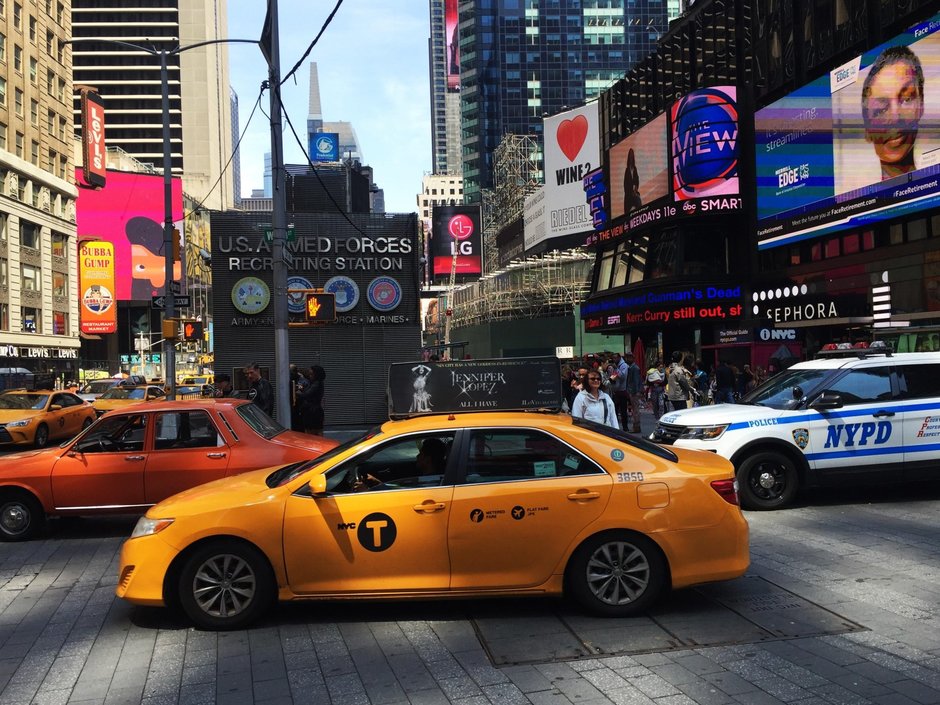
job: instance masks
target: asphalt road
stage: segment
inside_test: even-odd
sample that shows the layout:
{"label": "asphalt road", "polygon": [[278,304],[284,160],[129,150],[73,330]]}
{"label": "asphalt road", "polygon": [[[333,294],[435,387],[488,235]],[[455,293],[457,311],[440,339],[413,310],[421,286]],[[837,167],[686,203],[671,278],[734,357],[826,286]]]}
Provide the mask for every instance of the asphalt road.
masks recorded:
{"label": "asphalt road", "polygon": [[168,610],[132,607],[114,597],[119,546],[133,525],[134,518],[53,520],[46,539],[20,544],[0,544],[0,703],[292,703],[466,705],[532,703],[538,705],[691,705],[825,705],[937,705],[940,694],[940,484],[817,493],[785,512],[747,513],[752,532],[752,567],[745,578],[670,594],[645,618],[594,621],[560,600],[375,603],[311,603],[280,606],[253,629],[221,634],[196,631]]}

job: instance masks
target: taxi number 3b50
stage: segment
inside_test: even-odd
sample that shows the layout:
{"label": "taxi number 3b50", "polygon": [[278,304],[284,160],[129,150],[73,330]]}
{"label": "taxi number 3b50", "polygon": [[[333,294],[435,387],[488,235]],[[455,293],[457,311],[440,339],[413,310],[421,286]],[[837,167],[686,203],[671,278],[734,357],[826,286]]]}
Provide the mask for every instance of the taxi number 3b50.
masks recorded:
{"label": "taxi number 3b50", "polygon": [[640,482],[644,481],[644,476],[642,472],[617,472],[617,481],[621,483],[630,482]]}

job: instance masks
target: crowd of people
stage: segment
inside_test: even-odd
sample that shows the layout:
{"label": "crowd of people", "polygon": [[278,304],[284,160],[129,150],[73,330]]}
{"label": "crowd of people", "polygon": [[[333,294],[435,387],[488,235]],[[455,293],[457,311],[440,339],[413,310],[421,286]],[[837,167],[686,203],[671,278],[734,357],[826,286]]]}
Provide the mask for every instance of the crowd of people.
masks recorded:
{"label": "crowd of people", "polygon": [[673,353],[667,367],[659,357],[646,369],[642,369],[632,353],[614,353],[607,358],[597,356],[579,367],[564,365],[562,369],[562,384],[565,395],[563,408],[574,416],[594,421],[631,432],[640,432],[640,413],[642,408],[649,408],[657,420],[668,411],[715,403],[734,403],[766,380],[767,374],[762,367],[745,364],[739,368],[723,358],[712,370],[691,355],[677,351]]}

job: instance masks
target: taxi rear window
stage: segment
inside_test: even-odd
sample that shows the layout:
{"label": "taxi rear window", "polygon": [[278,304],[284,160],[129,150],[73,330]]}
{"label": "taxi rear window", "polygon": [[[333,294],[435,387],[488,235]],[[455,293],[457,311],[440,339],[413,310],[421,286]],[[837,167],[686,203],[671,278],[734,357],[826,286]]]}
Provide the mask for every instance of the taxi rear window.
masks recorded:
{"label": "taxi rear window", "polygon": [[579,418],[572,418],[573,425],[583,427],[600,434],[672,462],[678,462],[678,457],[667,448],[617,429],[612,428],[603,424]]}

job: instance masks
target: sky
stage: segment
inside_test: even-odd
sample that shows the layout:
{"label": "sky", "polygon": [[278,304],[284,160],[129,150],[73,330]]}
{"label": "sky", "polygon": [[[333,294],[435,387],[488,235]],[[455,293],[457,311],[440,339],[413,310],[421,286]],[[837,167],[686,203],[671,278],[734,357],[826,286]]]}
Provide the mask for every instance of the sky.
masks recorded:
{"label": "sky", "polygon": [[[372,166],[375,182],[384,190],[387,212],[414,212],[424,173],[432,170],[428,65],[429,10],[427,0],[344,0],[328,28],[295,74],[281,89],[285,112],[304,143],[309,105],[309,62],[317,62],[322,113],[324,121],[350,121],[356,131],[365,164]],[[264,186],[264,154],[272,150],[268,117],[270,96],[266,91],[249,125],[248,118],[258,98],[261,84],[268,77],[266,65],[258,46],[233,44],[229,46],[230,81],[239,99],[239,130],[246,133],[240,145],[241,195],[247,196]],[[278,0],[281,76],[285,76],[301,58],[335,5],[335,0]],[[258,39],[268,4],[262,0],[232,0],[228,3],[229,39]],[[305,164],[305,158],[284,117],[284,161],[289,164]]]}

